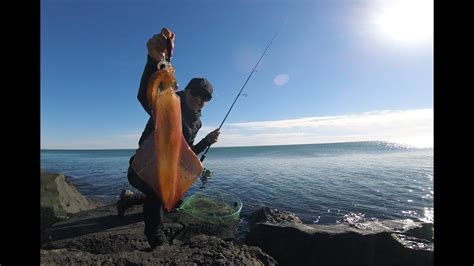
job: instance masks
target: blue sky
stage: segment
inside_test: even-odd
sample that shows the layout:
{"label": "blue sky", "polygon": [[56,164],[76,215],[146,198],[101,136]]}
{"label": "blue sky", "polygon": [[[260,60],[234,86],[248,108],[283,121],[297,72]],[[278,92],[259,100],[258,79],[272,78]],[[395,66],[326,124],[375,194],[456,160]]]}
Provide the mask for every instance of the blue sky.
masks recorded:
{"label": "blue sky", "polygon": [[244,90],[247,96],[239,99],[223,127],[219,142],[214,146],[240,146],[378,140],[394,141],[417,146],[432,146],[433,124],[433,75],[432,2],[423,0],[373,1],[320,1],[218,0],[196,1],[106,0],[41,0],[41,148],[83,149],[92,148],[137,148],[137,143],[148,117],[136,98],[139,83],[146,59],[146,41],[165,26],[176,33],[173,63],[179,85],[182,89],[193,76],[207,77],[214,86],[214,98],[203,111],[203,127],[199,133],[198,140],[218,126],[269,41],[282,24],[287,21]]}

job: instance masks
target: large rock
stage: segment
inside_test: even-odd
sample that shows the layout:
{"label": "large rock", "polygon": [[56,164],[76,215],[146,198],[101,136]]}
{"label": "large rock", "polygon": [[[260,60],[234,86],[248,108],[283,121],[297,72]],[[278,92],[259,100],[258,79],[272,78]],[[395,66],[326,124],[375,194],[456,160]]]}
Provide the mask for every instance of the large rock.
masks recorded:
{"label": "large rock", "polygon": [[258,247],[237,244],[233,241],[235,229],[235,225],[225,226],[217,226],[200,222],[181,212],[166,213],[164,223],[164,230],[169,243],[160,246],[154,250],[150,250],[144,234],[144,226],[141,206],[133,207],[121,220],[118,216],[114,205],[100,207],[96,209],[77,213],[69,219],[57,223],[43,231],[41,237],[41,264],[80,264],[141,265],[196,265],[275,265],[276,261]]}
{"label": "large rock", "polygon": [[272,224],[285,223],[298,224],[302,224],[302,222],[299,217],[298,217],[293,213],[287,211],[279,210],[275,208],[264,207],[252,213],[249,218],[249,223],[250,227],[254,227],[256,224],[261,223],[267,222]]}
{"label": "large rock", "polygon": [[41,170],[40,201],[41,212],[40,219],[41,217],[40,223],[41,229],[43,229],[58,221],[68,218],[69,215],[82,211],[96,208],[95,203],[86,198],[79,192],[77,190],[73,184],[66,180],[64,175],[59,173],[49,173]]}
{"label": "large rock", "polygon": [[[293,223],[272,223],[268,218],[263,222],[255,224],[245,238],[245,244],[258,246],[276,260],[280,265],[362,265],[366,266],[375,265],[433,265],[433,242],[429,240],[429,226],[407,220],[371,221],[373,222],[351,224],[321,225]],[[425,236],[425,240],[414,236]]]}

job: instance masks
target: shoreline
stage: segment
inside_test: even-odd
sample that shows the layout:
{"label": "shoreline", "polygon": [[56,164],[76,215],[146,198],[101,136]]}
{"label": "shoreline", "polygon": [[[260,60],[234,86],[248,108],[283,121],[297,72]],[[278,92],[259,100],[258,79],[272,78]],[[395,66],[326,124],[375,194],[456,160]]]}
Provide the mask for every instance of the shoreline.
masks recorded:
{"label": "shoreline", "polygon": [[[292,264],[305,265],[310,264],[327,265],[347,265],[346,260],[352,261],[350,265],[432,265],[434,245],[434,224],[398,220],[387,220],[361,223],[328,225],[305,224],[293,213],[272,208],[264,207],[248,216],[248,231],[239,231],[239,225],[235,223],[228,226],[218,226],[200,222],[182,212],[172,212],[165,215],[164,231],[169,242],[153,250],[149,250],[143,231],[142,206],[135,206],[121,219],[117,217],[115,205],[105,205],[71,213],[41,230],[41,264],[84,264],[109,263],[121,265],[134,264],[215,264],[219,265],[236,264],[271,265],[281,264],[285,265]],[[48,174],[56,176],[55,183],[58,187],[72,185],[58,174]],[[54,190],[42,190],[42,194],[51,192]],[[76,198],[74,193],[68,193]]]}
{"label": "shoreline", "polygon": [[[346,210],[340,211],[336,209],[329,210],[321,210],[319,214],[313,215],[318,218],[308,218],[307,215],[311,215],[311,213],[298,213],[307,224],[328,225],[334,225],[342,223],[377,221],[394,219],[403,220],[409,220],[417,222],[433,223],[433,217],[419,216],[413,217],[397,213],[390,213],[380,216],[374,216],[367,212],[362,212],[354,210]],[[78,189],[78,191],[99,206],[104,206],[114,204],[118,201],[121,189],[129,189],[135,192],[141,193],[136,189],[128,185],[127,181],[127,187],[118,187],[117,192],[113,195],[99,195],[87,193],[84,188],[87,185],[80,184]],[[259,208],[254,208],[250,210],[243,210],[240,217],[246,219],[250,214]],[[65,174],[65,178],[70,182],[78,182],[70,179],[78,179]],[[41,167],[41,171],[49,172],[49,170]],[[434,206],[424,206],[430,208],[434,208]],[[244,208],[249,207],[246,204]]]}

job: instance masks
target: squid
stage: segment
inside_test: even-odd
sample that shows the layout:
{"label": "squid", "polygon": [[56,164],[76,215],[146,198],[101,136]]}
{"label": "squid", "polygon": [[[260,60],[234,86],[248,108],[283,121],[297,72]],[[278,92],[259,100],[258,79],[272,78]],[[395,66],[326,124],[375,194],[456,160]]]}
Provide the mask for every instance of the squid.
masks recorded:
{"label": "squid", "polygon": [[147,89],[147,99],[148,103],[151,108],[155,127],[153,132],[147,137],[137,150],[132,165],[139,177],[147,183],[160,198],[163,202],[165,210],[171,211],[196,179],[203,172],[204,168],[199,159],[189,146],[182,133],[182,124],[180,99],[175,92],[177,88],[173,66],[167,62],[160,62],[158,69],[151,77]]}

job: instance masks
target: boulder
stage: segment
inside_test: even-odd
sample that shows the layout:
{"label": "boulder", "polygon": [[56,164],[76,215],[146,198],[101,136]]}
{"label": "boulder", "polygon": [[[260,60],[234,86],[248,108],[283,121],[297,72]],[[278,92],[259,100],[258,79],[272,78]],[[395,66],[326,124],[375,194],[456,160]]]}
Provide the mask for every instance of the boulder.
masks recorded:
{"label": "boulder", "polygon": [[428,227],[422,223],[405,220],[374,221],[363,223],[327,225],[323,225],[292,223],[271,223],[268,218],[267,221],[255,224],[245,238],[245,244],[257,246],[274,258],[280,265],[415,265],[433,265],[433,242],[413,236],[422,231],[423,226]]}
{"label": "boulder", "polygon": [[267,222],[273,224],[283,223],[302,224],[302,222],[299,217],[298,217],[293,213],[287,211],[279,210],[275,208],[264,207],[256,211],[251,214],[248,219],[249,225],[251,227],[255,226],[258,223],[263,223]]}
{"label": "boulder", "polygon": [[67,180],[63,174],[57,173],[49,173],[41,170],[40,189],[40,206],[41,210],[40,217],[40,228],[42,230],[58,221],[66,219],[72,214],[82,211],[96,208],[96,204],[85,197],[79,192],[77,190],[73,184]]}

